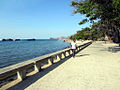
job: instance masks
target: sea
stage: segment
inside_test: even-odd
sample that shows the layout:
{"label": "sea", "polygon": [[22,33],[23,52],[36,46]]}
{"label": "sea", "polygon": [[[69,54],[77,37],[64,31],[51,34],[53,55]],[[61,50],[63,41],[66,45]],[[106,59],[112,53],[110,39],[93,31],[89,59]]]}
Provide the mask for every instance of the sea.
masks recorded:
{"label": "sea", "polygon": [[7,66],[15,64],[21,62],[37,57],[47,54],[58,51],[65,48],[70,46],[70,44],[66,42],[60,40],[52,39],[38,39],[34,41],[24,41],[26,40],[18,41],[0,41],[0,68],[7,67]]}

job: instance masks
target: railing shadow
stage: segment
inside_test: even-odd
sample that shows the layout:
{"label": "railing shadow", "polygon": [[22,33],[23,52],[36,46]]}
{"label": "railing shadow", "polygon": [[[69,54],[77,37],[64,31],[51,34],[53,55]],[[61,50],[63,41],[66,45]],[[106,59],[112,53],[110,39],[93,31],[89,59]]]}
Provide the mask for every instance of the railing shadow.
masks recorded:
{"label": "railing shadow", "polygon": [[77,55],[74,57],[80,57],[85,56],[89,56],[89,54],[83,54],[81,55]]}
{"label": "railing shadow", "polygon": [[6,90],[23,90],[35,82],[39,79],[41,78],[54,69],[65,62],[70,58],[71,58],[71,55],[66,58],[52,65],[45,69],[44,69],[38,73],[26,78],[26,79],[12,87]]}
{"label": "railing shadow", "polygon": [[[44,69],[41,71],[33,75],[26,78],[22,81],[17,84],[16,85],[9,88],[6,90],[23,90],[28,87],[32,84],[36,82],[38,80],[43,77],[51,71],[54,70],[54,69],[68,60],[73,56],[71,55],[67,57],[52,65],[45,69]],[[79,50],[78,51],[77,53],[76,51],[76,54],[85,48],[89,46],[91,44],[88,45],[84,47]],[[87,53],[86,55],[88,55]]]}

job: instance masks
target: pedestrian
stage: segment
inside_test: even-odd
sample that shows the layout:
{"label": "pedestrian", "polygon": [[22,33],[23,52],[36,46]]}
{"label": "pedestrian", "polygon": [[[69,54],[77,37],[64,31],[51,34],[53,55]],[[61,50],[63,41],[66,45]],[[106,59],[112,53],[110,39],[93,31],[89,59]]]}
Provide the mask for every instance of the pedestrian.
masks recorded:
{"label": "pedestrian", "polygon": [[75,51],[77,48],[76,40],[72,40],[74,41],[71,43],[72,54],[73,52],[73,59],[75,56],[76,52]]}

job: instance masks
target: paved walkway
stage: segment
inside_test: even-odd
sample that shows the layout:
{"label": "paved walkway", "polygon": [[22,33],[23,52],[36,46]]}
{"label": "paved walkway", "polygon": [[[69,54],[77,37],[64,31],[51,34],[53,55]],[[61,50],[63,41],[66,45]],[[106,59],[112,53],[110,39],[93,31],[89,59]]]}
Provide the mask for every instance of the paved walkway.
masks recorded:
{"label": "paved walkway", "polygon": [[[58,66],[38,79],[33,83],[32,83],[24,88],[26,90],[120,90],[120,53],[118,48],[116,52],[114,52],[108,51],[108,47],[112,47],[115,45],[108,44],[104,44],[100,42],[96,42],[91,45],[77,54],[75,58],[71,58],[62,63]],[[15,87],[11,89],[13,90],[15,88],[18,90],[18,87]],[[38,76],[38,75],[42,75],[38,73],[37,78]],[[33,79],[37,76],[32,76],[34,77]],[[19,84],[19,88],[20,90],[20,86]]]}

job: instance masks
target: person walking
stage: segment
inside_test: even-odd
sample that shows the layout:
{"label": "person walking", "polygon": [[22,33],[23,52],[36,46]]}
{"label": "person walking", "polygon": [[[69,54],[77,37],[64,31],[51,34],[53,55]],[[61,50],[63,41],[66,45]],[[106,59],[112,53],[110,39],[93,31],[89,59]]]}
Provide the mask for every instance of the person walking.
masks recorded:
{"label": "person walking", "polygon": [[76,40],[73,40],[72,44],[71,42],[71,47],[73,55],[73,58],[75,58],[76,51],[75,53],[75,51],[77,48]]}

